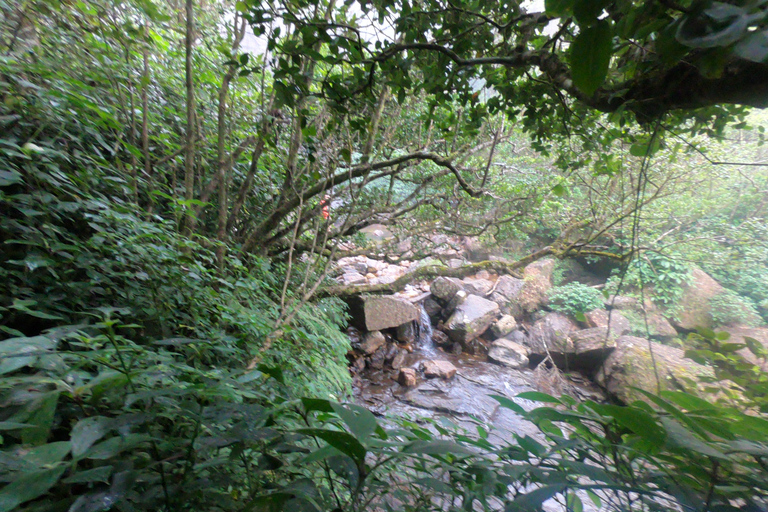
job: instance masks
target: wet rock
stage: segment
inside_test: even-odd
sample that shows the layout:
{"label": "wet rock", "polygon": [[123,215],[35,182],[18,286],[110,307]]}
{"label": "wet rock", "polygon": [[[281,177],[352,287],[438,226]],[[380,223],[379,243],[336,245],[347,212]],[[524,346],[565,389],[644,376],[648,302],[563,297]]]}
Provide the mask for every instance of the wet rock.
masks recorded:
{"label": "wet rock", "polygon": [[358,357],[353,360],[353,361],[351,365],[351,368],[357,373],[361,372],[365,367],[366,362],[364,357]]}
{"label": "wet rock", "polygon": [[365,276],[355,271],[351,271],[343,274],[341,278],[342,281],[345,286],[364,284],[368,283]]}
{"label": "wet rock", "polygon": [[367,355],[371,355],[382,347],[386,344],[386,339],[383,333],[379,331],[373,331],[365,334],[362,342],[360,345],[360,349],[363,353]]}
{"label": "wet rock", "polygon": [[479,338],[475,338],[475,339],[462,343],[462,350],[468,354],[477,355],[487,355],[488,351],[488,346]]}
{"label": "wet rock", "polygon": [[517,343],[527,346],[527,337],[526,333],[521,330],[515,330],[505,336],[508,339]]}
{"label": "wet rock", "polygon": [[461,343],[453,343],[450,348],[450,352],[455,355],[459,355],[463,353],[463,348]]}
{"label": "wet rock", "polygon": [[438,378],[446,380],[451,378],[457,373],[457,369],[453,364],[448,361],[440,360],[429,360],[423,362],[423,369],[425,378]]}
{"label": "wet rock", "polygon": [[469,295],[455,310],[449,319],[445,323],[444,330],[453,341],[465,343],[480,336],[493,322],[499,314],[499,307],[496,303],[474,295]]}
{"label": "wet rock", "polygon": [[386,354],[386,350],[381,349],[373,353],[373,355],[369,357],[367,361],[368,367],[377,370],[381,370],[385,367]]}
{"label": "wet rock", "polygon": [[394,370],[398,370],[402,368],[405,364],[408,355],[408,351],[404,349],[400,349],[392,360],[390,365]]}
{"label": "wet rock", "polygon": [[[365,324],[365,328],[369,331],[373,331],[396,327],[415,320],[419,318],[419,310],[412,304],[405,300],[389,296],[368,296],[363,298],[363,316]],[[353,317],[356,314],[352,312]]]}
{"label": "wet rock", "polygon": [[[632,388],[638,388],[653,393],[657,392],[656,370],[658,373],[658,382],[662,390],[678,390],[685,389],[689,382],[696,382],[700,376],[713,377],[712,370],[685,358],[683,350],[631,336],[623,336],[616,339],[617,347],[595,374],[595,380],[609,392],[626,404],[638,399],[645,400],[645,396]],[[653,350],[653,359],[650,355]]]}
{"label": "wet rock", "polygon": [[456,309],[468,296],[467,292],[463,290],[459,290],[448,303],[442,312],[443,318],[449,318],[453,314]]}
{"label": "wet rock", "polygon": [[459,291],[464,289],[461,281],[455,278],[445,277],[440,276],[431,283],[430,290],[433,296],[445,303],[449,302],[456,294]]}
{"label": "wet rock", "polygon": [[488,359],[493,362],[509,367],[517,369],[527,367],[529,363],[528,355],[529,351],[526,347],[505,338],[501,338],[493,342],[488,352]]}
{"label": "wet rock", "polygon": [[613,311],[609,312],[603,309],[597,309],[592,311],[585,313],[585,322],[588,327],[593,328],[599,327],[606,328],[609,324],[609,316],[610,318],[610,332],[617,337],[625,334],[630,331],[630,322],[618,311]]}
{"label": "wet rock", "polygon": [[478,279],[491,280],[491,273],[486,270],[481,270],[475,274],[475,278]]}
{"label": "wet rock", "polygon": [[468,294],[472,294],[477,295],[484,297],[490,292],[493,287],[493,282],[487,279],[466,278],[461,281],[464,287]]}
{"label": "wet rock", "polygon": [[472,237],[467,237],[463,239],[464,250],[468,260],[475,262],[488,260],[490,253],[489,249],[476,238]]}
{"label": "wet rock", "polygon": [[446,346],[452,343],[450,339],[447,334],[442,331],[438,330],[434,330],[432,334],[432,339],[433,343],[437,346]]}
{"label": "wet rock", "polygon": [[546,357],[547,352],[563,354],[573,347],[571,344],[569,348],[569,342],[568,335],[573,331],[577,330],[577,325],[566,316],[559,313],[548,313],[531,327],[527,339],[527,345],[530,347],[532,355],[536,355],[538,359]]}
{"label": "wet rock", "polygon": [[517,323],[514,317],[510,315],[503,315],[498,321],[491,326],[491,332],[495,338],[502,338],[516,329]]}
{"label": "wet rock", "polygon": [[604,304],[609,308],[620,310],[633,310],[639,308],[639,300],[633,297],[618,295],[614,296],[611,296],[603,300]]}
{"label": "wet rock", "polygon": [[603,327],[597,327],[573,332],[569,335],[572,348],[567,355],[571,368],[579,369],[586,372],[590,372],[598,368],[609,355],[616,347],[616,340],[619,336],[613,334],[613,332],[609,335],[607,328]]}
{"label": "wet rock", "polygon": [[412,368],[401,368],[399,372],[397,381],[401,385],[405,387],[411,387],[415,386],[417,382],[417,378],[416,371]]}
{"label": "wet rock", "polygon": [[555,260],[547,258],[539,260],[526,266],[524,270],[524,285],[518,297],[518,303],[523,312],[530,313],[539,309],[547,302],[547,294],[552,286],[552,274],[555,264]]}
{"label": "wet rock", "polygon": [[465,263],[465,261],[461,259],[453,258],[448,260],[447,265],[450,268],[458,268],[462,267]]}
{"label": "wet rock", "polygon": [[683,292],[676,308],[676,313],[674,317],[668,317],[671,323],[678,328],[686,330],[694,330],[700,328],[713,328],[710,300],[716,296],[724,292],[724,288],[712,278],[700,269],[696,268],[691,272],[691,281],[683,287]]}
{"label": "wet rock", "polygon": [[408,322],[397,327],[396,330],[395,338],[400,341],[406,343],[414,343],[416,336],[416,331],[414,322]]}
{"label": "wet rock", "polygon": [[443,307],[430,297],[424,300],[422,306],[429,317],[434,323],[440,315]]}
{"label": "wet rock", "polygon": [[502,313],[514,316],[520,316],[522,311],[517,302],[520,293],[524,285],[524,281],[507,275],[504,275],[499,277],[496,283],[496,287],[489,299],[499,304]]}
{"label": "wet rock", "polygon": [[648,313],[647,318],[648,327],[652,339],[665,341],[669,341],[679,336],[678,332],[662,314],[658,312]]}

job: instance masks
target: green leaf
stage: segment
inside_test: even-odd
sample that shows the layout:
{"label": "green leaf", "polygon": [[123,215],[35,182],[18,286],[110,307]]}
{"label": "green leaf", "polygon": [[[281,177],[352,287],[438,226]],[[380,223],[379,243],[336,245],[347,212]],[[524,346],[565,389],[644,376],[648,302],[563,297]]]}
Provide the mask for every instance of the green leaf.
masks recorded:
{"label": "green leaf", "polygon": [[[733,51],[734,55],[753,62],[764,63],[768,62],[768,32],[765,30],[751,33],[734,46]],[[0,174],[0,186],[2,186],[2,178]]]}
{"label": "green leaf", "polygon": [[659,394],[664,398],[688,411],[703,410],[711,410],[716,408],[711,403],[698,397],[683,392],[671,391],[663,391]]}
{"label": "green leaf", "polygon": [[85,483],[98,482],[109,483],[109,478],[112,472],[113,466],[109,465],[83,471],[77,472],[62,481],[68,484]]}
{"label": "green leaf", "polygon": [[590,27],[586,28],[577,35],[570,49],[570,56],[571,73],[574,84],[586,95],[591,96],[605,81],[609,67],[612,50],[612,29],[610,23],[606,20],[602,20]]}
{"label": "green leaf", "polygon": [[50,488],[54,486],[65,471],[67,466],[63,464],[53,468],[24,474],[22,477],[5,486],[0,493],[0,512],[9,512],[21,504],[39,497],[47,492]]}
{"label": "green leaf", "polygon": [[493,399],[497,401],[503,407],[509,409],[518,414],[524,415],[526,411],[519,405],[513,401],[506,397],[498,395],[488,395]]}
{"label": "green leaf", "polygon": [[753,338],[749,337],[743,337],[748,349],[756,356],[762,358],[768,355],[768,350],[757,340]]}
{"label": "green leaf", "polygon": [[687,46],[695,48],[709,48],[724,47],[732,44],[740,39],[748,27],[749,19],[745,10],[740,7],[720,2],[712,2],[708,8],[685,16],[679,26],[676,37],[679,42]]}
{"label": "green leaf", "polygon": [[574,4],[574,0],[545,0],[545,11],[547,15],[554,17],[563,17],[567,15],[572,9]]}
{"label": "green leaf", "polygon": [[558,197],[562,197],[565,196],[566,192],[567,191],[565,186],[561,184],[557,184],[551,190],[552,194]]}
{"label": "green leaf", "polygon": [[550,395],[544,393],[533,391],[520,393],[515,397],[534,401],[548,403],[558,404],[562,405],[562,401]]}
{"label": "green leaf", "polygon": [[82,455],[97,441],[102,438],[108,430],[108,425],[109,419],[98,416],[81,419],[73,428],[71,434],[72,451],[73,457],[78,458]]}
{"label": "green leaf", "polygon": [[344,432],[314,428],[298,429],[298,433],[320,438],[341,452],[349,456],[359,464],[363,463],[367,452],[364,446],[353,436]]}
{"label": "green leaf", "polygon": [[368,410],[358,405],[352,404],[345,406],[335,403],[330,403],[333,409],[342,419],[349,428],[352,434],[359,440],[365,439],[375,432],[378,426],[375,416]]}
{"label": "green leaf", "polygon": [[660,427],[652,416],[646,411],[636,408],[627,406],[605,405],[600,406],[596,405],[592,408],[606,416],[612,416],[616,422],[656,446],[660,446],[664,443],[666,436],[664,429]]}
{"label": "green leaf", "polygon": [[45,394],[29,405],[33,412],[27,420],[27,423],[35,426],[22,431],[22,440],[25,444],[38,445],[43,444],[48,438],[53,422],[59,396],[58,391]]}
{"label": "green leaf", "polygon": [[0,187],[5,187],[13,185],[22,181],[22,177],[21,174],[13,170],[0,170]]}
{"label": "green leaf", "polygon": [[667,433],[667,442],[668,446],[691,451],[697,454],[705,456],[724,459],[727,456],[709,444],[702,441],[696,437],[680,423],[668,417],[662,417],[661,421]]}
{"label": "green leaf", "polygon": [[552,485],[546,485],[534,490],[518,496],[506,509],[508,511],[515,511],[532,512],[540,510],[542,503],[562,492],[567,488],[567,484],[554,484]]}
{"label": "green leaf", "polygon": [[306,412],[316,411],[325,412],[329,413],[334,411],[330,400],[323,399],[305,398],[300,398]]}
{"label": "green leaf", "polygon": [[56,442],[39,446],[30,450],[24,457],[25,461],[40,467],[50,466],[59,462],[69,453],[71,446],[69,442]]}
{"label": "green leaf", "polygon": [[587,26],[593,24],[598,18],[610,1],[606,0],[576,0],[573,6],[573,12],[580,26]]}

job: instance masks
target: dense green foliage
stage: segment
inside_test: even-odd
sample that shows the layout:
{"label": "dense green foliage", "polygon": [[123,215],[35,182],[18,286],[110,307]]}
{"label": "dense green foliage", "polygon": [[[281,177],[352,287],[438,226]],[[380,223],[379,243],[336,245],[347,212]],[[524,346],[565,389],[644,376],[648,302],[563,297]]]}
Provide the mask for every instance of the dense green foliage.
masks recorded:
{"label": "dense green foliage", "polygon": [[[350,397],[345,305],[334,297],[319,298],[336,257],[368,243],[360,229],[385,222],[396,235],[392,244],[437,233],[478,236],[520,255],[545,247],[601,265],[608,256],[625,255],[608,287],[674,307],[694,262],[733,290],[713,301],[716,322],[746,324],[768,315],[767,173],[742,166],[716,167],[710,161],[765,159],[759,115],[728,130],[726,124],[747,119],[743,105],[761,99],[759,86],[737,102],[728,92],[747,73],[760,87],[765,58],[765,15],[762,2],[630,2],[546,1],[544,13],[528,13],[519,3],[375,1],[364,5],[323,2],[195,1],[189,19],[180,0],[0,1],[0,506],[0,510],[93,512],[103,510],[535,510],[549,497],[576,512],[586,497],[613,510],[758,510],[768,500],[765,350],[750,337],[741,345],[703,331],[686,341],[691,356],[715,368],[708,391],[730,382],[718,401],[694,397],[695,383],[682,383],[691,394],[670,392],[622,407],[532,393],[498,402],[537,425],[537,438],[507,432],[508,444],[495,442],[484,424],[468,433],[446,423],[377,418],[361,407],[340,404]],[[603,304],[596,289],[573,282],[552,290],[551,308],[576,315]],[[711,96],[681,99],[658,92],[699,85],[707,79]],[[729,155],[702,135],[733,138]],[[393,27],[395,37],[376,35],[385,23]]]}
{"label": "dense green foliage", "polygon": [[549,306],[552,310],[561,312],[572,315],[582,315],[587,312],[603,307],[603,295],[599,290],[580,283],[575,282],[552,288],[548,294],[549,302]]}

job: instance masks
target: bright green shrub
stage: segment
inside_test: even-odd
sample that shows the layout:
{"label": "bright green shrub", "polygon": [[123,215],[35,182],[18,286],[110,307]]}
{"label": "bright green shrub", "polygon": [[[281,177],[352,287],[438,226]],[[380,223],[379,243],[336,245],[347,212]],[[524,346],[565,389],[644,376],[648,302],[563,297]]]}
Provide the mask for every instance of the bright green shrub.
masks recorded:
{"label": "bright green shrub", "polygon": [[548,294],[549,302],[549,306],[552,310],[572,315],[582,314],[595,309],[603,307],[603,297],[600,291],[596,289],[580,283],[574,282],[566,285],[552,288]]}

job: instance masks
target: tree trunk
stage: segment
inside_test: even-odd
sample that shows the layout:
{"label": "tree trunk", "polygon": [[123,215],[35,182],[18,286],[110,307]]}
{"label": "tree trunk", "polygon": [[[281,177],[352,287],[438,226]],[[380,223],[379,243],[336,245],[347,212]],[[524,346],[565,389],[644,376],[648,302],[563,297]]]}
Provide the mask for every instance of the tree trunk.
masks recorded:
{"label": "tree trunk", "polygon": [[190,204],[194,197],[195,169],[194,165],[195,151],[195,97],[194,93],[192,51],[194,32],[194,19],[193,0],[186,0],[186,25],[185,48],[185,76],[186,98],[186,126],[185,177],[184,182],[185,190],[184,197],[187,204],[186,209],[187,213],[184,230],[186,235],[190,236],[195,228],[194,210]]}

